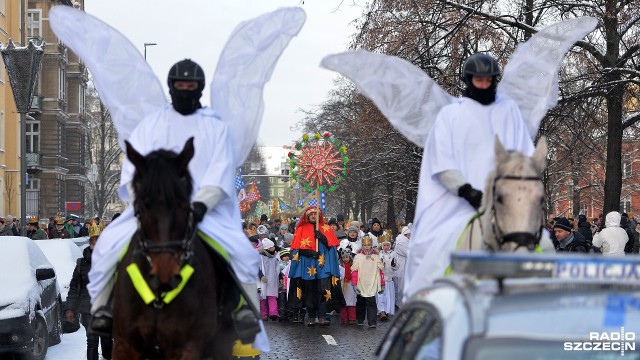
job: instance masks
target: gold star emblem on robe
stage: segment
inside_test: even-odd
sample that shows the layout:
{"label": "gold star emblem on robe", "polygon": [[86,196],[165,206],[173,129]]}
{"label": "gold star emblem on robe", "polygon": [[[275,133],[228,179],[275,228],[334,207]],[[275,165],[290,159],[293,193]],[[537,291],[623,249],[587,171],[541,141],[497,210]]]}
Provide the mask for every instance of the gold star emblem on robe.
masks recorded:
{"label": "gold star emblem on robe", "polygon": [[297,253],[293,256],[293,260],[295,261],[299,261],[299,253]]}
{"label": "gold star emblem on robe", "polygon": [[308,236],[307,238],[303,238],[301,241],[301,247],[309,247],[311,240]]}
{"label": "gold star emblem on robe", "polygon": [[302,297],[302,289],[299,287],[297,287],[296,290],[296,295],[298,299],[301,299]]}
{"label": "gold star emblem on robe", "polygon": [[326,260],[325,259],[325,255],[323,254],[319,256],[318,261],[318,262],[320,266],[324,266]]}
{"label": "gold star emblem on robe", "polygon": [[313,267],[309,267],[307,272],[309,276],[313,276],[317,274],[317,270],[316,268],[312,266]]}
{"label": "gold star emblem on robe", "polygon": [[324,232],[328,231],[330,228],[330,226],[325,224],[326,225],[324,225],[321,227],[323,231]]}
{"label": "gold star emblem on robe", "polygon": [[332,277],[332,286],[335,286],[333,287],[337,286],[339,279],[339,277],[333,276]]}
{"label": "gold star emblem on robe", "polygon": [[325,294],[322,296],[325,298],[325,302],[329,302],[329,301],[331,298],[331,291],[327,289],[326,291],[325,289]]}

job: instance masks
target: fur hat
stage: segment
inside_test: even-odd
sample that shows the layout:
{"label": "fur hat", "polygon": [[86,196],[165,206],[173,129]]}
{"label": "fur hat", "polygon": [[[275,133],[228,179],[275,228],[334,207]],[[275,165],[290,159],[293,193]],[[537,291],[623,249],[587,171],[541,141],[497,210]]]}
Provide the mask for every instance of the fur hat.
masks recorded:
{"label": "fur hat", "polygon": [[412,232],[411,230],[408,226],[404,226],[402,229],[401,234],[405,235],[413,233]]}
{"label": "fur hat", "polygon": [[268,230],[266,226],[265,225],[261,225],[257,227],[257,231],[256,229],[258,235],[262,235],[266,236],[268,234]]}
{"label": "fur hat", "polygon": [[354,232],[358,233],[359,232],[359,228],[357,226],[353,225],[352,225],[348,228],[348,232],[356,231]]}
{"label": "fur hat", "polygon": [[568,219],[566,218],[561,218],[557,220],[553,227],[553,229],[554,229],[558,228],[566,231],[571,232],[572,230],[571,224],[570,224]]}
{"label": "fur hat", "polygon": [[373,240],[368,236],[364,236],[362,240],[362,245],[363,247],[369,245],[369,246],[373,246]]}
{"label": "fur hat", "polygon": [[262,242],[262,248],[264,249],[268,249],[275,246],[274,242],[271,240],[267,239],[263,239]]}

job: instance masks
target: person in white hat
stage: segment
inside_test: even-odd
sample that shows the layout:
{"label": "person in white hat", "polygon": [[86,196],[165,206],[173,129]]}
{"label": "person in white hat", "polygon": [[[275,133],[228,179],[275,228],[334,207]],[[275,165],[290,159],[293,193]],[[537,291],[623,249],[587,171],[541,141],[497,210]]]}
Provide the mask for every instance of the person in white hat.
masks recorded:
{"label": "person in white hat", "polygon": [[[278,306],[277,302],[279,290],[278,291],[280,269],[278,259],[274,242],[265,237],[262,241],[262,249],[260,250],[261,258],[261,267],[259,273],[260,282],[262,283],[260,294],[260,308],[262,320],[266,322],[269,318],[274,321],[278,320],[280,316],[278,310]],[[259,228],[264,226],[260,224]]]}

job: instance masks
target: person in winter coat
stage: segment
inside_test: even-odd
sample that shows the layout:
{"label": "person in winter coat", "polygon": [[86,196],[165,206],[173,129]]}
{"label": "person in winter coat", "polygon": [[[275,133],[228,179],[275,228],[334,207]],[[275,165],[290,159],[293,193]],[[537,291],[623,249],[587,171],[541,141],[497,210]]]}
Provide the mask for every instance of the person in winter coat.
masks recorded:
{"label": "person in winter coat", "polygon": [[29,238],[33,240],[44,240],[49,239],[49,238],[45,231],[39,228],[38,219],[36,218],[30,218],[29,221],[28,227],[28,231],[27,233]]}
{"label": "person in winter coat", "polygon": [[86,286],[89,281],[88,274],[91,267],[91,256],[99,235],[98,233],[92,233],[89,242],[89,246],[84,249],[82,258],[78,259],[73,273],[66,304],[65,315],[69,322],[75,322],[75,318],[79,316],[80,320],[86,331],[87,341],[87,360],[99,360],[98,347],[101,343],[102,353],[104,359],[111,359],[113,342],[111,337],[94,335],[89,326],[91,319],[91,300]]}
{"label": "person in winter coat", "polygon": [[381,240],[381,249],[379,253],[383,266],[383,273],[386,280],[383,292],[376,295],[377,309],[381,321],[388,321],[388,316],[392,316],[395,313],[396,293],[395,285],[392,280],[394,278],[397,267],[396,253],[391,248],[391,243],[386,239],[391,236],[386,235],[379,238]]}
{"label": "person in winter coat", "polygon": [[564,218],[560,218],[555,223],[553,228],[557,242],[555,244],[557,252],[576,252],[587,253],[591,248],[589,244],[580,233],[574,232],[568,219]]}
{"label": "person in winter coat", "polygon": [[591,244],[593,239],[593,234],[591,230],[591,223],[588,222],[586,216],[584,215],[579,215],[578,218],[578,228],[577,232],[579,232],[585,239],[585,240]]}
{"label": "person in winter coat", "polygon": [[63,219],[59,218],[55,220],[55,224],[56,226],[52,229],[50,230],[49,237],[51,239],[58,239],[56,238],[65,239],[73,237],[69,234],[69,233],[65,228]]}
{"label": "person in winter coat", "polygon": [[353,254],[357,254],[361,250],[362,246],[361,244],[361,240],[359,236],[359,230],[356,226],[352,225],[348,229],[346,238],[341,240],[338,249],[340,251],[347,249]]}
{"label": "person in winter coat", "polygon": [[261,258],[261,267],[259,273],[260,280],[262,284],[260,294],[260,308],[263,321],[270,319],[274,321],[278,320],[280,316],[278,310],[278,306],[277,302],[279,291],[279,284],[280,268],[278,258],[275,254],[276,250],[274,242],[270,239],[264,238],[262,241],[262,249],[260,250]]}
{"label": "person in winter coat", "polygon": [[351,284],[352,278],[352,272],[351,268],[353,254],[349,248],[345,248],[340,253],[340,271],[342,288],[346,304],[340,311],[341,319],[341,324],[345,325],[348,324],[354,324],[356,320],[356,307],[357,295],[354,288]]}
{"label": "person in winter coat", "polygon": [[362,239],[362,250],[355,256],[352,267],[352,284],[357,295],[356,308],[356,318],[358,325],[364,325],[365,315],[370,328],[375,328],[377,324],[377,313],[376,294],[381,294],[384,290],[384,286],[382,274],[383,266],[378,254],[373,248],[373,241],[370,237],[366,236]]}
{"label": "person in winter coat", "polygon": [[401,232],[397,237],[394,245],[394,249],[396,256],[397,267],[395,273],[395,278],[393,279],[396,289],[396,306],[400,307],[403,301],[404,278],[406,262],[410,238],[411,236],[411,230],[409,226],[404,226],[401,231]]}
{"label": "person in winter coat", "polygon": [[593,240],[593,245],[601,248],[602,254],[604,256],[625,256],[624,250],[629,238],[626,231],[620,227],[621,216],[619,212],[613,211],[606,215],[605,222],[605,228],[596,234]]}
{"label": "person in winter coat", "polygon": [[626,254],[633,253],[633,249],[635,245],[638,241],[638,233],[629,218],[623,214],[622,215],[620,225],[626,232],[628,236],[629,240],[628,240],[624,250]]}

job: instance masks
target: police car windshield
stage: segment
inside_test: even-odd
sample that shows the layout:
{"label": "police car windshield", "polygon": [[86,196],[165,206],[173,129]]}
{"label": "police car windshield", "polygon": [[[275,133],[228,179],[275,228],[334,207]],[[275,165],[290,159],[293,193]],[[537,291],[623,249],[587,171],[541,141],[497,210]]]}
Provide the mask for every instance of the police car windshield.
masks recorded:
{"label": "police car windshield", "polygon": [[572,360],[597,360],[620,359],[622,355],[627,360],[640,360],[640,341],[595,341],[556,340],[552,341],[515,339],[485,339],[473,338],[467,344],[464,359],[484,360],[507,359],[530,360],[553,360],[557,359]]}

